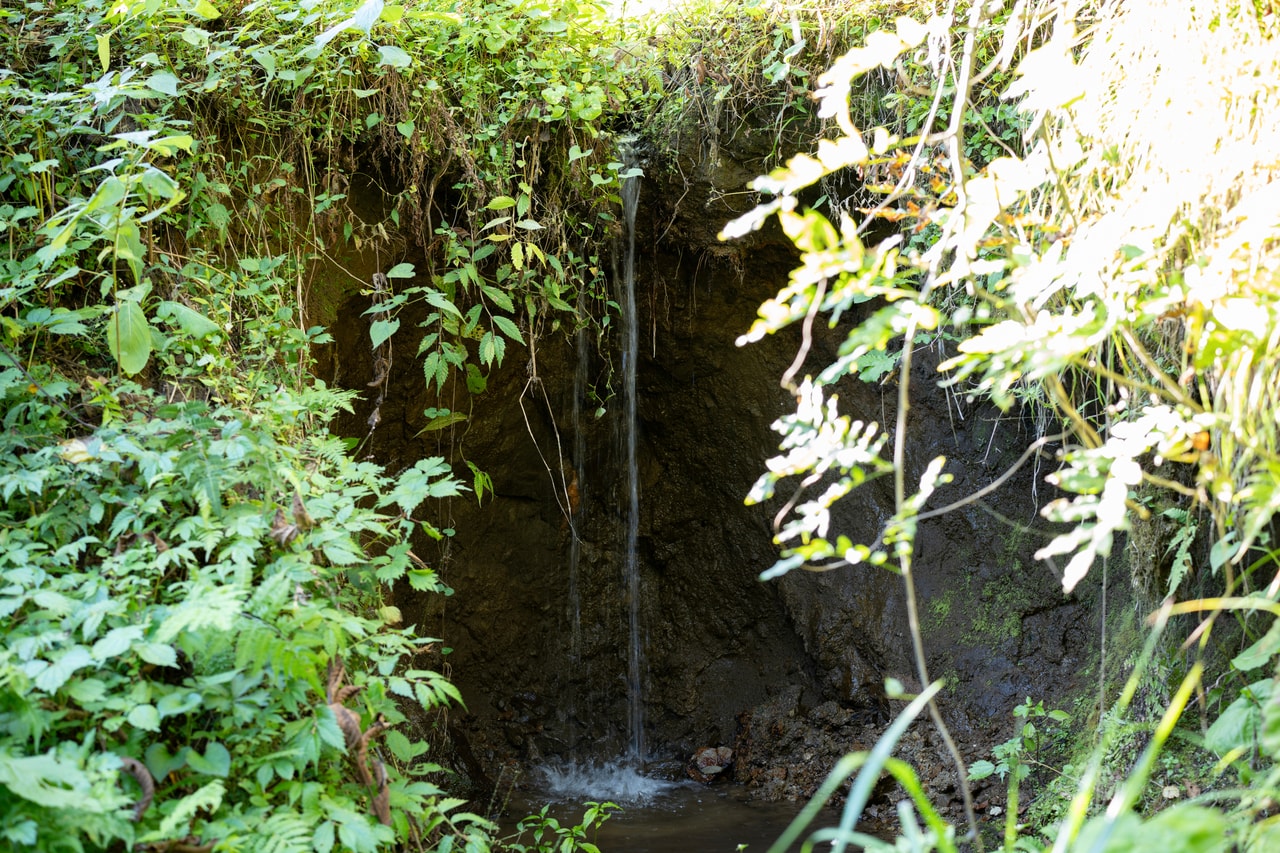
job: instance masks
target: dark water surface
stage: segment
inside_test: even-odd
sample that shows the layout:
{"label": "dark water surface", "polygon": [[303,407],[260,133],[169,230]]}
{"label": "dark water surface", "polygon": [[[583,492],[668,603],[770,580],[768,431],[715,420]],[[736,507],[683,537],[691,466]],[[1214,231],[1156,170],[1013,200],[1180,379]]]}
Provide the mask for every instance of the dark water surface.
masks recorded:
{"label": "dark water surface", "polygon": [[[742,791],[729,783],[707,787],[691,782],[656,782],[634,778],[611,797],[605,794],[574,796],[560,780],[552,778],[547,790],[523,793],[509,804],[508,815],[515,819],[503,820],[505,832],[510,832],[519,815],[537,812],[550,799],[553,803],[549,811],[564,825],[573,826],[582,819],[582,800],[605,799],[620,801],[624,811],[614,813],[592,838],[604,853],[734,853],[740,849],[752,853],[765,853],[800,811],[804,803],[763,803],[747,801]],[[811,831],[838,823],[839,815],[826,809],[801,837],[801,842]],[[787,853],[801,850],[799,841]]]}

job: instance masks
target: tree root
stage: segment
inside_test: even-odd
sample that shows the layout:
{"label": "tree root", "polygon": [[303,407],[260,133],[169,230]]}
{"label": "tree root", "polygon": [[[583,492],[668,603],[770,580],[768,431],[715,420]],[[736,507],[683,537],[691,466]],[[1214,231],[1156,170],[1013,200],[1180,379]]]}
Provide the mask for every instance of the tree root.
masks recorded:
{"label": "tree root", "polygon": [[361,783],[375,792],[372,801],[372,811],[382,824],[391,826],[388,778],[385,767],[379,758],[369,755],[369,744],[371,740],[389,729],[391,725],[381,715],[365,730],[361,731],[359,715],[344,704],[348,699],[363,690],[363,686],[343,685],[345,670],[341,657],[336,657],[330,665],[326,696],[326,700],[344,736],[348,755],[354,765]]}

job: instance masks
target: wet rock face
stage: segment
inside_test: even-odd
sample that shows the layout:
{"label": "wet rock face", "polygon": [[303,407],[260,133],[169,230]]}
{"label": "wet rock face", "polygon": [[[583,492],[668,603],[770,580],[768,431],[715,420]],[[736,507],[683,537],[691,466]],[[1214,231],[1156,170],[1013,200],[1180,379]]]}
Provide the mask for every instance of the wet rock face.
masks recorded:
{"label": "wet rock face", "polygon": [[[900,578],[883,568],[855,567],[819,574],[797,571],[769,584],[757,579],[777,559],[771,523],[781,504],[747,507],[742,500],[778,445],[770,424],[794,405],[777,381],[798,350],[795,331],[741,349],[734,345],[762,302],[784,284],[796,258],[780,235],[767,230],[741,245],[715,243],[713,234],[730,214],[720,182],[760,172],[765,164],[721,146],[719,167],[699,170],[690,150],[680,170],[649,163],[637,218],[638,426],[640,619],[645,739],[651,758],[679,764],[701,746],[734,743],[734,778],[769,798],[807,796],[844,752],[872,745],[894,710],[881,691],[886,675],[917,687]],[[362,451],[396,471],[430,454],[446,456],[466,481],[469,461],[491,475],[496,495],[442,500],[432,508],[437,526],[458,531],[439,543],[424,538],[413,546],[455,592],[450,598],[396,590],[405,621],[452,649],[439,664],[461,689],[467,709],[452,713],[448,730],[466,759],[459,767],[476,780],[502,778],[509,765],[556,759],[607,760],[627,751],[627,587],[623,576],[626,500],[621,397],[606,399],[599,419],[583,388],[607,389],[619,355],[560,333],[536,341],[536,358],[514,345],[482,396],[446,387],[445,396],[470,419],[444,431],[422,433],[429,404],[410,339],[395,343],[394,372],[371,435],[369,398],[338,429],[366,441]],[[915,560],[931,675],[949,679],[944,705],[970,757],[983,757],[1012,731],[1011,709],[1025,697],[1050,698],[1072,688],[1097,627],[1091,600],[1063,600],[1055,577],[1030,556],[1042,544],[1035,510],[1047,499],[1030,465],[992,496],[922,525]],[[964,401],[936,388],[936,349],[917,352],[906,470],[909,491],[933,456],[945,455],[955,480],[930,503],[939,507],[989,483],[1035,438],[1030,420]],[[335,349],[341,384],[359,389],[371,379],[366,303],[355,297],[339,314]],[[857,540],[874,541],[893,511],[892,484],[886,480],[864,486],[841,504],[833,527]],[[849,382],[839,390],[845,412],[892,427],[898,387]],[[815,370],[835,354],[843,333],[823,328],[816,333],[808,363]],[[703,176],[692,189],[677,174]]]}

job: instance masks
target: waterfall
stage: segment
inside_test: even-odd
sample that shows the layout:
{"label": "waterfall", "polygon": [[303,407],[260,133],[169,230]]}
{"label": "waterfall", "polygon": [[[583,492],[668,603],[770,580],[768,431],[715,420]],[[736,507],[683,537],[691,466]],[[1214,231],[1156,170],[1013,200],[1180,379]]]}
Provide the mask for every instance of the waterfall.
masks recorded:
{"label": "waterfall", "polygon": [[[623,231],[613,257],[614,296],[620,308],[621,413],[616,422],[614,456],[618,467],[617,492],[622,511],[619,526],[625,623],[626,740],[617,759],[601,764],[599,752],[590,757],[579,752],[576,725],[579,713],[594,714],[601,693],[590,686],[583,697],[572,691],[566,701],[571,756],[567,761],[550,763],[541,768],[546,795],[559,800],[602,799],[631,804],[646,803],[672,787],[672,783],[643,775],[648,752],[645,740],[642,601],[642,588],[638,555],[640,497],[638,463],[637,374],[639,350],[639,335],[635,290],[635,221],[640,188],[634,152],[624,143],[618,157],[626,163],[621,190]],[[582,671],[596,665],[584,659],[585,650],[591,646],[592,638],[583,636],[583,589],[590,586],[586,571],[591,562],[583,559],[580,535],[586,519],[574,514],[571,518],[568,603],[570,621],[569,660],[571,670]],[[583,490],[590,478],[584,431],[583,401],[588,388],[590,338],[584,328],[577,339],[578,361],[571,415],[575,434],[573,444],[573,470]],[[587,684],[613,682],[586,672]],[[609,618],[611,627],[619,625],[613,610]],[[601,617],[588,607],[587,619]],[[617,695],[611,692],[610,707]],[[594,743],[596,751],[605,744]]]}
{"label": "waterfall", "polygon": [[[577,672],[582,665],[581,580],[582,542],[581,533],[582,515],[580,510],[586,500],[586,441],[583,420],[583,400],[587,392],[590,362],[588,325],[582,323],[576,334],[577,364],[574,377],[571,417],[573,435],[571,464],[572,470],[565,495],[567,506],[570,536],[568,599],[570,629],[569,672]],[[571,749],[575,749],[578,738],[576,723],[579,711],[577,691],[571,677],[568,682],[566,701],[569,742]],[[585,299],[581,293],[579,299],[579,313],[583,312]]]}
{"label": "waterfall", "polygon": [[[628,622],[628,655],[627,684],[629,744],[629,757],[638,768],[645,760],[643,697],[643,682],[641,664],[642,636],[640,622],[640,577],[638,561],[639,489],[637,462],[637,400],[636,379],[638,355],[638,324],[635,295],[635,223],[640,184],[637,175],[624,178],[621,192],[624,232],[626,242],[621,282],[622,298],[620,302],[622,313],[623,349],[622,357],[623,377],[626,484],[628,495],[624,560],[624,573]],[[628,168],[633,165],[634,154],[625,145],[621,152]]]}

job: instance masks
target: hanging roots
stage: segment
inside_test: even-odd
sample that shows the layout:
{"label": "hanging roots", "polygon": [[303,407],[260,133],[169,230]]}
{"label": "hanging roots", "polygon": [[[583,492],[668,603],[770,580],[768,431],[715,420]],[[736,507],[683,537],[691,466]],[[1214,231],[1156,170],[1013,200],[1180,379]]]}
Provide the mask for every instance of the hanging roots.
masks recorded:
{"label": "hanging roots", "polygon": [[369,742],[392,726],[381,716],[365,730],[361,731],[359,715],[345,705],[346,700],[363,690],[363,686],[343,685],[345,670],[341,657],[335,657],[330,665],[326,695],[328,706],[335,717],[344,736],[348,755],[354,766],[362,784],[375,791],[372,802],[373,812],[382,824],[391,826],[388,777],[382,761],[376,756],[369,756]]}

